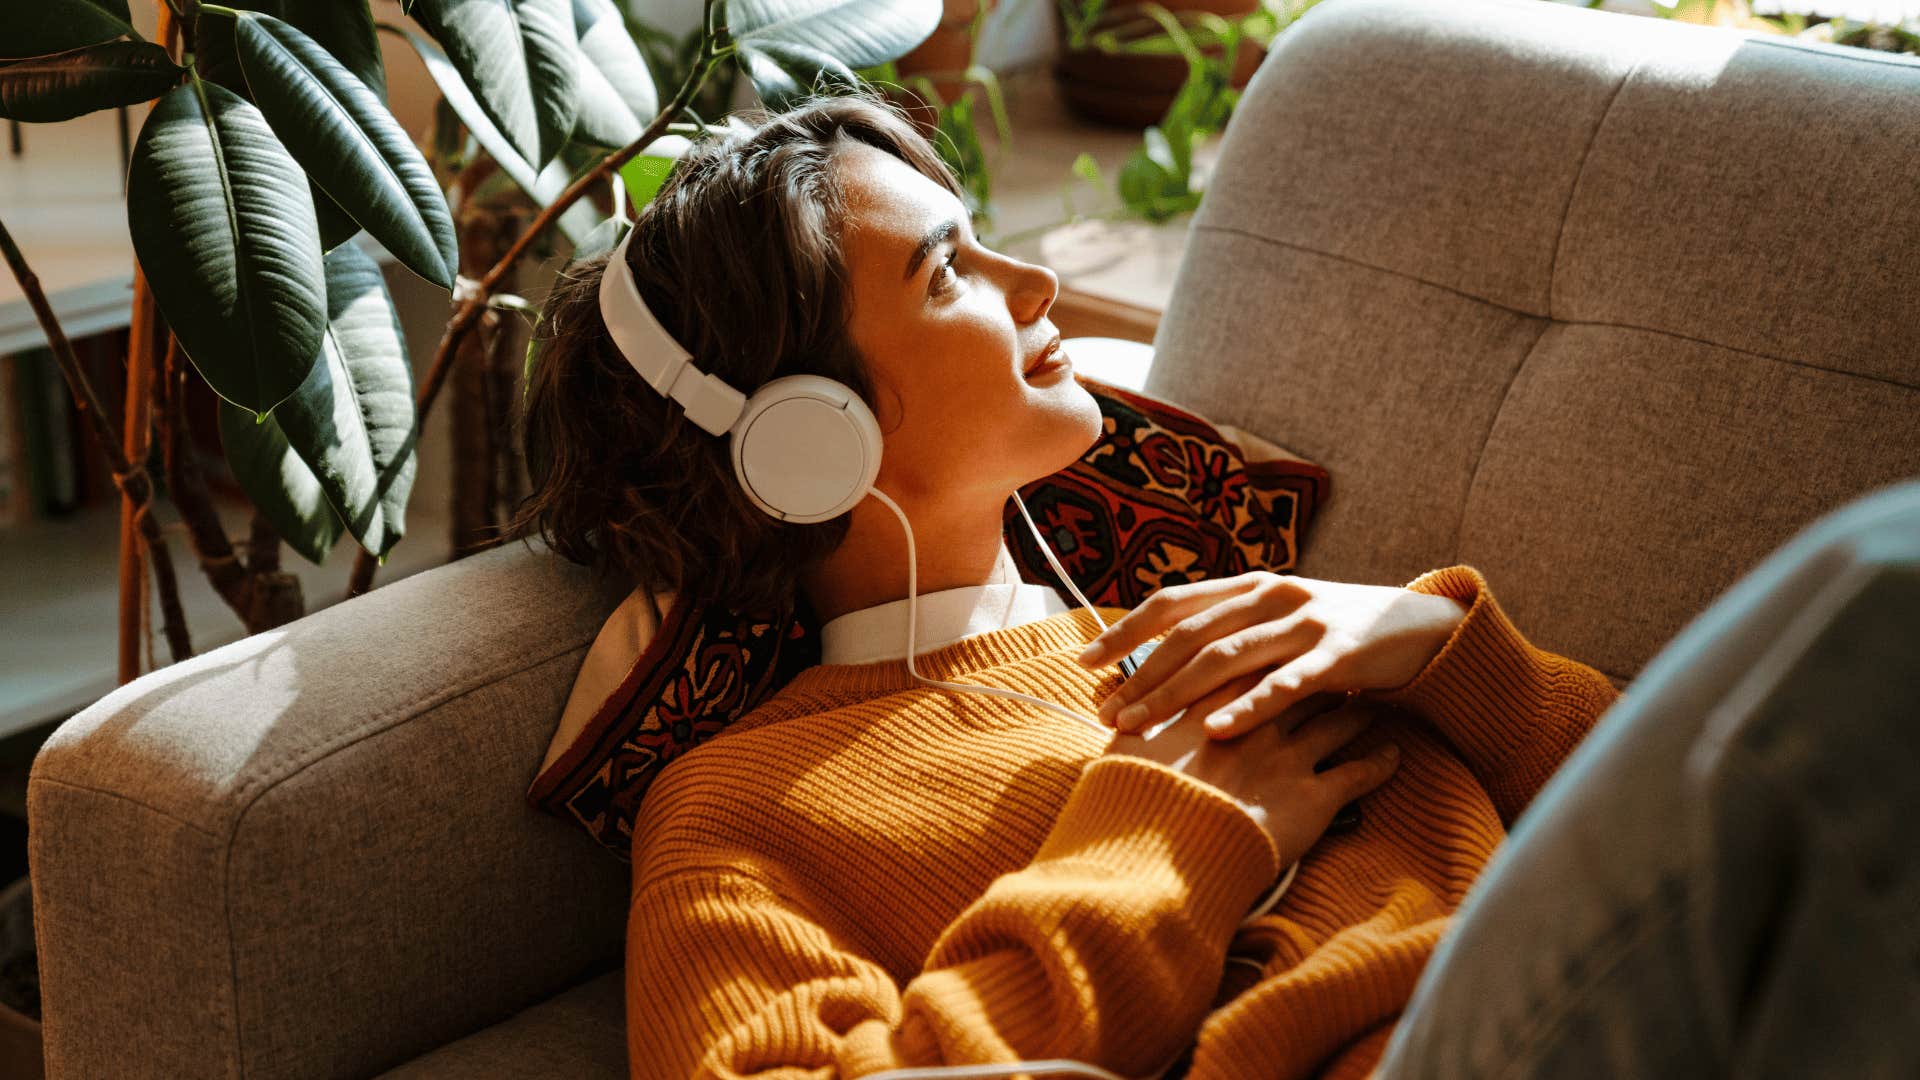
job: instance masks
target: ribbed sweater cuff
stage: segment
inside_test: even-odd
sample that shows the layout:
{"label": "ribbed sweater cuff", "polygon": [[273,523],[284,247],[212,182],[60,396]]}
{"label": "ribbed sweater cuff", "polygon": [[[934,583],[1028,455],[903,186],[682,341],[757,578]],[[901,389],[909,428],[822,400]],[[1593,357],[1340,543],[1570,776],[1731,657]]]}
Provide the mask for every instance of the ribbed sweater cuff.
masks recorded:
{"label": "ribbed sweater cuff", "polygon": [[1109,754],[1090,761],[1033,861],[1063,860],[1096,864],[1122,877],[1185,890],[1185,912],[1210,938],[1225,941],[1280,872],[1278,853],[1266,830],[1236,801],[1216,787],[1145,758]]}
{"label": "ribbed sweater cuff", "polygon": [[1470,760],[1498,763],[1537,745],[1531,729],[1540,722],[1538,707],[1554,697],[1556,675],[1566,662],[1527,643],[1497,604],[1483,576],[1473,567],[1460,565],[1427,572],[1405,587],[1413,591],[1452,598],[1468,609],[1448,641],[1420,674],[1404,686],[1375,695],[1381,700],[1413,708],[1434,719]]}

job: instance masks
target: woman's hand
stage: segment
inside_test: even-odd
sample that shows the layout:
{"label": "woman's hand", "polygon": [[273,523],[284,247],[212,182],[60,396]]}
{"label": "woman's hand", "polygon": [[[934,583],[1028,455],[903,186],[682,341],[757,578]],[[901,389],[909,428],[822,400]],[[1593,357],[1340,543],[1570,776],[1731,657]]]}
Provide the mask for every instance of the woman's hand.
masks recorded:
{"label": "woman's hand", "polygon": [[1398,765],[1398,747],[1387,741],[1364,756],[1316,773],[1316,766],[1364,731],[1372,721],[1376,704],[1355,700],[1311,716],[1290,731],[1282,724],[1266,724],[1230,746],[1208,737],[1196,712],[1146,734],[1117,733],[1105,754],[1145,757],[1210,785],[1236,800],[1273,839],[1283,869],[1301,857],[1323,836],[1339,806],[1374,790],[1390,778]]}
{"label": "woman's hand", "polygon": [[1401,687],[1417,676],[1441,649],[1466,614],[1458,601],[1394,587],[1337,583],[1257,571],[1232,577],[1164,588],[1105,630],[1077,660],[1088,668],[1115,661],[1165,631],[1167,636],[1136,672],[1100,706],[1100,718],[1124,732],[1138,731],[1187,709],[1215,739],[1232,738],[1270,720],[1313,694]]}

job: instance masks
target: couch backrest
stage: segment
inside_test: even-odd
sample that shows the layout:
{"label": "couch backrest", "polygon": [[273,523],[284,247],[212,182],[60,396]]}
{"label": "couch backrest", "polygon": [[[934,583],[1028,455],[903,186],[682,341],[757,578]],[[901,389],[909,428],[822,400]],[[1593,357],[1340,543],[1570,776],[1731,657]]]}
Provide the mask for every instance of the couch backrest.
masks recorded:
{"label": "couch backrest", "polygon": [[1160,330],[1148,390],[1260,434],[1331,467],[1333,491],[1302,556],[1303,574],[1400,584],[1429,568],[1462,561],[1479,567],[1532,640],[1627,679],[1712,598],[1806,522],[1859,494],[1920,470],[1920,61],[1523,0],[1329,0],[1283,34],[1247,88],[1226,135]]}

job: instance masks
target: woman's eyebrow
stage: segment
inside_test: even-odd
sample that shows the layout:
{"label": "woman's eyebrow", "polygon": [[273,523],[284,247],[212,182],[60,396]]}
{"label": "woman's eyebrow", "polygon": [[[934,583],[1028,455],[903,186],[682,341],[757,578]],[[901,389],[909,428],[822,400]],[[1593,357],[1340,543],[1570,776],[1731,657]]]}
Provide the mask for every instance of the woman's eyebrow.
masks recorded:
{"label": "woman's eyebrow", "polygon": [[930,251],[951,236],[958,226],[958,219],[949,219],[934,226],[921,238],[908,259],[903,280],[912,279],[922,262]]}

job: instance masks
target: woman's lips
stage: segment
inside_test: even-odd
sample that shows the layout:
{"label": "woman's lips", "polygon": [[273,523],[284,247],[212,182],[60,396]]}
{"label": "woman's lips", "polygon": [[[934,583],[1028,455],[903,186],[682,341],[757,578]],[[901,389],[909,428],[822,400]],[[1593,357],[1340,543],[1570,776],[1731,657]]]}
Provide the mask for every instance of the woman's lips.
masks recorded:
{"label": "woman's lips", "polygon": [[1023,377],[1030,381],[1035,379],[1046,378],[1071,369],[1071,360],[1060,345],[1056,343],[1050,347],[1039,364],[1025,372]]}

